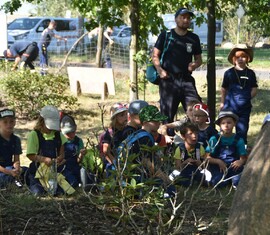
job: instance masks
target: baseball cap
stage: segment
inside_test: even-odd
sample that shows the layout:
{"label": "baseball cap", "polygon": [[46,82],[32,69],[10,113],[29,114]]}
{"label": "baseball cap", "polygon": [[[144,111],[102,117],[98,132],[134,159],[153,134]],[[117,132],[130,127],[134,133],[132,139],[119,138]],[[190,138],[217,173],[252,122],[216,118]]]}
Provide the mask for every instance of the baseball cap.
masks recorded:
{"label": "baseball cap", "polygon": [[179,15],[189,14],[192,18],[194,15],[194,13],[190,11],[186,8],[182,7],[183,8],[179,8],[176,12],[175,14],[175,18]]}
{"label": "baseball cap", "polygon": [[8,109],[7,108],[5,109],[0,110],[0,118],[11,117],[15,117],[15,113],[14,110]]}
{"label": "baseball cap", "polygon": [[46,127],[51,130],[55,130],[59,131],[60,129],[60,117],[59,112],[57,108],[51,105],[47,105],[42,108],[40,112],[40,116],[44,118],[45,124]]}
{"label": "baseball cap", "polygon": [[220,125],[220,122],[222,118],[226,117],[230,117],[234,119],[236,123],[238,121],[239,117],[231,111],[229,110],[224,110],[220,111],[220,112],[216,121],[214,122],[218,125]]}
{"label": "baseball cap", "polygon": [[140,110],[149,104],[145,101],[141,100],[136,100],[134,101],[129,104],[128,113],[131,114],[139,114]]}
{"label": "baseball cap", "polygon": [[162,115],[157,107],[152,105],[148,105],[141,109],[140,114],[139,112],[139,117],[141,122],[159,121],[163,121],[167,119],[168,117],[164,115]]}
{"label": "baseball cap", "polygon": [[115,103],[111,108],[110,110],[111,118],[112,119],[118,114],[122,112],[127,111],[128,109],[125,104],[119,103]]}
{"label": "baseball cap", "polygon": [[194,109],[203,111],[207,116],[208,118],[207,123],[210,123],[209,112],[208,106],[206,104],[202,103],[198,103],[194,105],[193,108]]}
{"label": "baseball cap", "polygon": [[62,119],[60,124],[61,128],[61,132],[64,134],[69,134],[67,133],[75,132],[77,128],[77,126],[75,122],[74,118],[69,115],[65,115]]}

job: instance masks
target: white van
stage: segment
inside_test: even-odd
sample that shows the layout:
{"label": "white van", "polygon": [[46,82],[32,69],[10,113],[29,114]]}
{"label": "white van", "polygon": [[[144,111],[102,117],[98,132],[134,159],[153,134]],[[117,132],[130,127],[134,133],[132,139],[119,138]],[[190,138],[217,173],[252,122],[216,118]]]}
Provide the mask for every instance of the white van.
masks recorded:
{"label": "white van", "polygon": [[[44,17],[27,17],[25,18],[18,18],[8,24],[8,34],[13,37],[17,42],[17,40],[24,41],[30,41],[28,42],[34,41],[39,42],[42,33],[44,29],[48,27],[50,20],[54,20],[57,24],[55,31],[56,34],[62,37],[67,38],[67,42],[53,38],[49,47],[48,46],[48,51],[60,52],[64,51],[68,51],[74,43],[80,36],[79,29],[78,18],[66,18]],[[86,36],[83,42],[84,46],[89,45],[89,40],[87,36]]]}
{"label": "white van", "polygon": [[[203,45],[207,45],[207,31],[208,33],[207,23],[202,23],[200,26],[196,25],[196,24],[195,20],[192,20],[190,27],[191,30],[199,36],[201,44]],[[215,44],[220,46],[223,41],[224,34],[223,27],[223,21],[221,20],[216,20],[216,37]],[[171,29],[176,27],[174,14],[166,14],[162,15],[163,20],[166,27],[166,28]]]}

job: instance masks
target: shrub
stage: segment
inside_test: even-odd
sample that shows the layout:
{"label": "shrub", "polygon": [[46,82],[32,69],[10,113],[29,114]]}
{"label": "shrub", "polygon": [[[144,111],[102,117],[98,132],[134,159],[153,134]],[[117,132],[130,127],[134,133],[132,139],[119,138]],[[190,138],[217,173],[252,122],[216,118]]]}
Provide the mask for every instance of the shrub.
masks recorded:
{"label": "shrub", "polygon": [[53,105],[61,109],[74,109],[78,104],[77,98],[68,94],[66,91],[68,87],[68,80],[66,76],[61,75],[47,74],[45,77],[36,72],[32,74],[29,69],[24,71],[14,72],[10,72],[4,75],[0,81],[0,88],[2,91],[3,96],[2,97],[4,103],[9,106],[15,109],[18,114],[23,117],[27,117],[29,119],[35,118],[41,108],[46,105]]}

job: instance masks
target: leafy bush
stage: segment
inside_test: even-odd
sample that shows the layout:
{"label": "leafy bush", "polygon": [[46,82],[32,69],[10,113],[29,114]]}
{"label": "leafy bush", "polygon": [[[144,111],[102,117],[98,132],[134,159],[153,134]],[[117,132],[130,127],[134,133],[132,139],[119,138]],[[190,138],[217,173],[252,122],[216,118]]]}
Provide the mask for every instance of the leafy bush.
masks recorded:
{"label": "leafy bush", "polygon": [[77,98],[68,94],[66,91],[68,87],[68,78],[62,75],[47,74],[45,77],[36,72],[32,74],[29,69],[24,71],[14,72],[10,72],[3,76],[0,81],[0,87],[2,95],[3,102],[7,105],[15,109],[17,113],[21,116],[26,117],[30,119],[35,118],[41,108],[46,105],[53,105],[61,109],[72,109],[78,106]]}

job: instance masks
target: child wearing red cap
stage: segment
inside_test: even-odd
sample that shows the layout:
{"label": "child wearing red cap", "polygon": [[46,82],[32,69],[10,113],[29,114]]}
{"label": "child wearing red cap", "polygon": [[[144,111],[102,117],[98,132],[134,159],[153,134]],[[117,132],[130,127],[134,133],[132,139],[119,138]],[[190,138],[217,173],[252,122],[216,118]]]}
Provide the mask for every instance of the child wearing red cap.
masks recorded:
{"label": "child wearing red cap", "polygon": [[210,125],[209,111],[207,105],[203,103],[198,103],[193,106],[193,122],[197,124],[198,126],[199,131],[198,134],[198,142],[202,144],[204,148],[206,148],[208,144],[208,142],[210,138],[218,133],[216,129]]}

